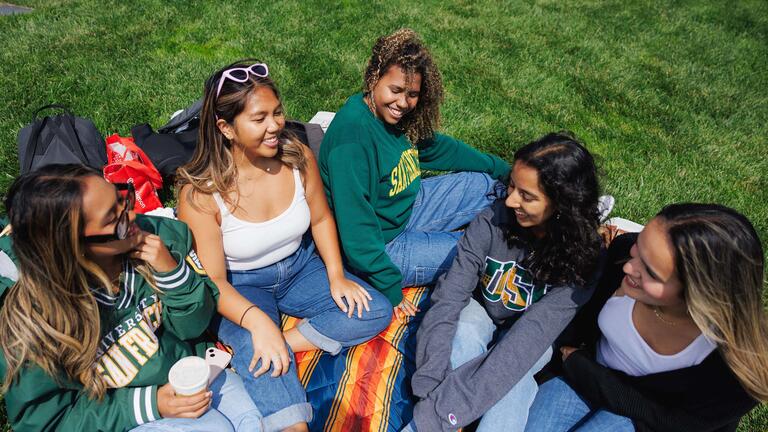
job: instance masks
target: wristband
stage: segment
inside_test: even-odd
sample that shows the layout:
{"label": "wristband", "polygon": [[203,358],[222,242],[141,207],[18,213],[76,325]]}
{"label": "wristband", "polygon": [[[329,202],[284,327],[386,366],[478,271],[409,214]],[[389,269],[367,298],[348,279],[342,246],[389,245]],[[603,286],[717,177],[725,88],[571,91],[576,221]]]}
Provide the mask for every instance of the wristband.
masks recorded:
{"label": "wristband", "polygon": [[256,308],[256,305],[251,305],[243,312],[239,321],[239,326],[242,327],[242,323],[244,318],[248,311],[249,311],[254,308]]}

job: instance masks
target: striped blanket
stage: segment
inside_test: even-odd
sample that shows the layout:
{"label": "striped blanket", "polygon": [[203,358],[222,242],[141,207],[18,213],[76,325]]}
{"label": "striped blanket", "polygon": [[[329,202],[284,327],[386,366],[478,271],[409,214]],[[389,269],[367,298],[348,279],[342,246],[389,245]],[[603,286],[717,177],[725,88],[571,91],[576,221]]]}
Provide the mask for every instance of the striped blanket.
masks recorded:
{"label": "striped blanket", "polygon": [[[314,418],[310,425],[310,431],[337,432],[345,431],[378,432],[399,432],[411,419],[415,401],[410,389],[410,379],[415,369],[416,330],[429,304],[429,290],[424,287],[403,289],[404,296],[421,309],[420,313],[403,324],[394,319],[387,329],[367,343],[343,350],[336,357],[320,351],[300,353],[296,355],[299,376],[314,410]],[[643,226],[620,218],[615,218],[599,229],[606,246],[617,236],[625,232],[638,232]],[[297,325],[298,319],[284,316],[282,328],[287,329]]]}
{"label": "striped blanket", "polygon": [[[344,431],[397,432],[411,420],[414,401],[410,388],[410,377],[413,373],[416,341],[415,335],[423,312],[412,318],[403,324],[394,319],[388,328],[369,342],[343,350],[336,357],[320,351],[300,353],[296,355],[299,378],[306,389],[308,398],[314,409],[314,418],[310,425],[310,431],[339,432]],[[429,292],[426,287],[406,288],[403,295],[424,311],[427,305]],[[283,329],[291,328],[298,323],[298,319],[284,316]]]}

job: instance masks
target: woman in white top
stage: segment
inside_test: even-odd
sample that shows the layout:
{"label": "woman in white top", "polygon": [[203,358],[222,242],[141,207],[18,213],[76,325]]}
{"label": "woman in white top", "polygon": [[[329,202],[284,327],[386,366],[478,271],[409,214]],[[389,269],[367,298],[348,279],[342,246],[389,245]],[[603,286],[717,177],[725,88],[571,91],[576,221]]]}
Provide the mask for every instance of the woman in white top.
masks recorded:
{"label": "woman in white top", "polygon": [[[201,261],[220,291],[219,310],[224,319],[215,324],[220,339],[234,348],[233,366],[243,375],[246,388],[263,415],[265,430],[306,430],[312,411],[293,365],[292,352],[320,349],[336,354],[342,347],[362,343],[382,331],[390,323],[392,310],[385,296],[343,270],[335,223],[328,206],[314,156],[310,150],[284,129],[285,117],[278,90],[268,75],[267,65],[256,61],[242,61],[220,69],[206,81],[204,102],[201,114],[199,142],[192,160],[179,170],[179,218],[187,222],[195,237],[195,247]],[[303,318],[297,327],[283,334],[279,328],[281,312]]]}
{"label": "woman in white top", "polygon": [[[614,239],[609,250],[609,261],[616,264],[607,267],[595,294],[562,337],[569,344],[585,343],[584,349],[562,346],[563,375],[542,384],[530,411],[526,431],[734,431],[741,417],[761,401],[768,401],[768,322],[761,298],[764,281],[764,255],[758,236],[748,219],[730,208],[710,204],[674,204],[666,207],[637,235],[626,234]],[[593,348],[597,351],[594,360],[588,351]]]}

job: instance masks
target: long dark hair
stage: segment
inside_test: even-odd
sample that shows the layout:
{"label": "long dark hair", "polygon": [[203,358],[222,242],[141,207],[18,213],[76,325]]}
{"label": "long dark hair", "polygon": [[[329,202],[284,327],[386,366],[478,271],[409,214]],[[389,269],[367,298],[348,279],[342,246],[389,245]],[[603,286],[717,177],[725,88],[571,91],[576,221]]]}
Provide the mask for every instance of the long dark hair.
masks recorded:
{"label": "long dark hair", "polygon": [[747,218],[734,210],[720,205],[682,203],[666,206],[657,215],[668,235],[674,251],[675,270],[683,288],[683,294],[689,314],[703,334],[716,343],[726,362],[744,387],[754,397],[762,401],[768,400],[768,322],[762,300],[764,281],[764,260],[763,249],[756,231]]}
{"label": "long dark hair", "polygon": [[568,132],[563,131],[556,133],[550,133],[520,148],[514,155],[514,163],[521,163],[537,170],[540,186],[552,204],[552,215],[544,224],[546,233],[543,239],[536,241],[526,240],[520,235],[521,229],[511,211],[504,231],[510,247],[521,242],[526,243],[533,250],[524,263],[532,272],[535,279],[552,284],[576,283],[581,285],[586,283],[594,270],[601,245],[601,239],[598,233],[599,217],[598,207],[599,187],[595,162],[588,150]]}

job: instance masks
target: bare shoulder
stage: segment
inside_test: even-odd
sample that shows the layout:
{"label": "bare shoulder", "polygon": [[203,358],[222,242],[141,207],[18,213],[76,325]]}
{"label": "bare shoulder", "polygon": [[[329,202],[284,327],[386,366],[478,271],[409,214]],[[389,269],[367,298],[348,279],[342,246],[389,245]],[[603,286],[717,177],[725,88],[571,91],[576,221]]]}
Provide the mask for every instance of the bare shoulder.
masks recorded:
{"label": "bare shoulder", "polygon": [[194,189],[192,185],[188,184],[181,187],[178,194],[178,201],[177,208],[179,219],[187,221],[189,223],[188,219],[195,218],[193,219],[201,218],[206,219],[218,217],[219,211],[216,203],[211,194],[203,193]]}
{"label": "bare shoulder", "polygon": [[307,168],[313,167],[317,170],[317,160],[311,148],[307,145],[302,144],[302,148],[307,164]]}
{"label": "bare shoulder", "polygon": [[309,146],[303,145],[303,151],[305,158],[305,168],[302,173],[302,178],[304,182],[305,187],[315,183],[319,178],[319,169],[317,161],[314,154]]}

